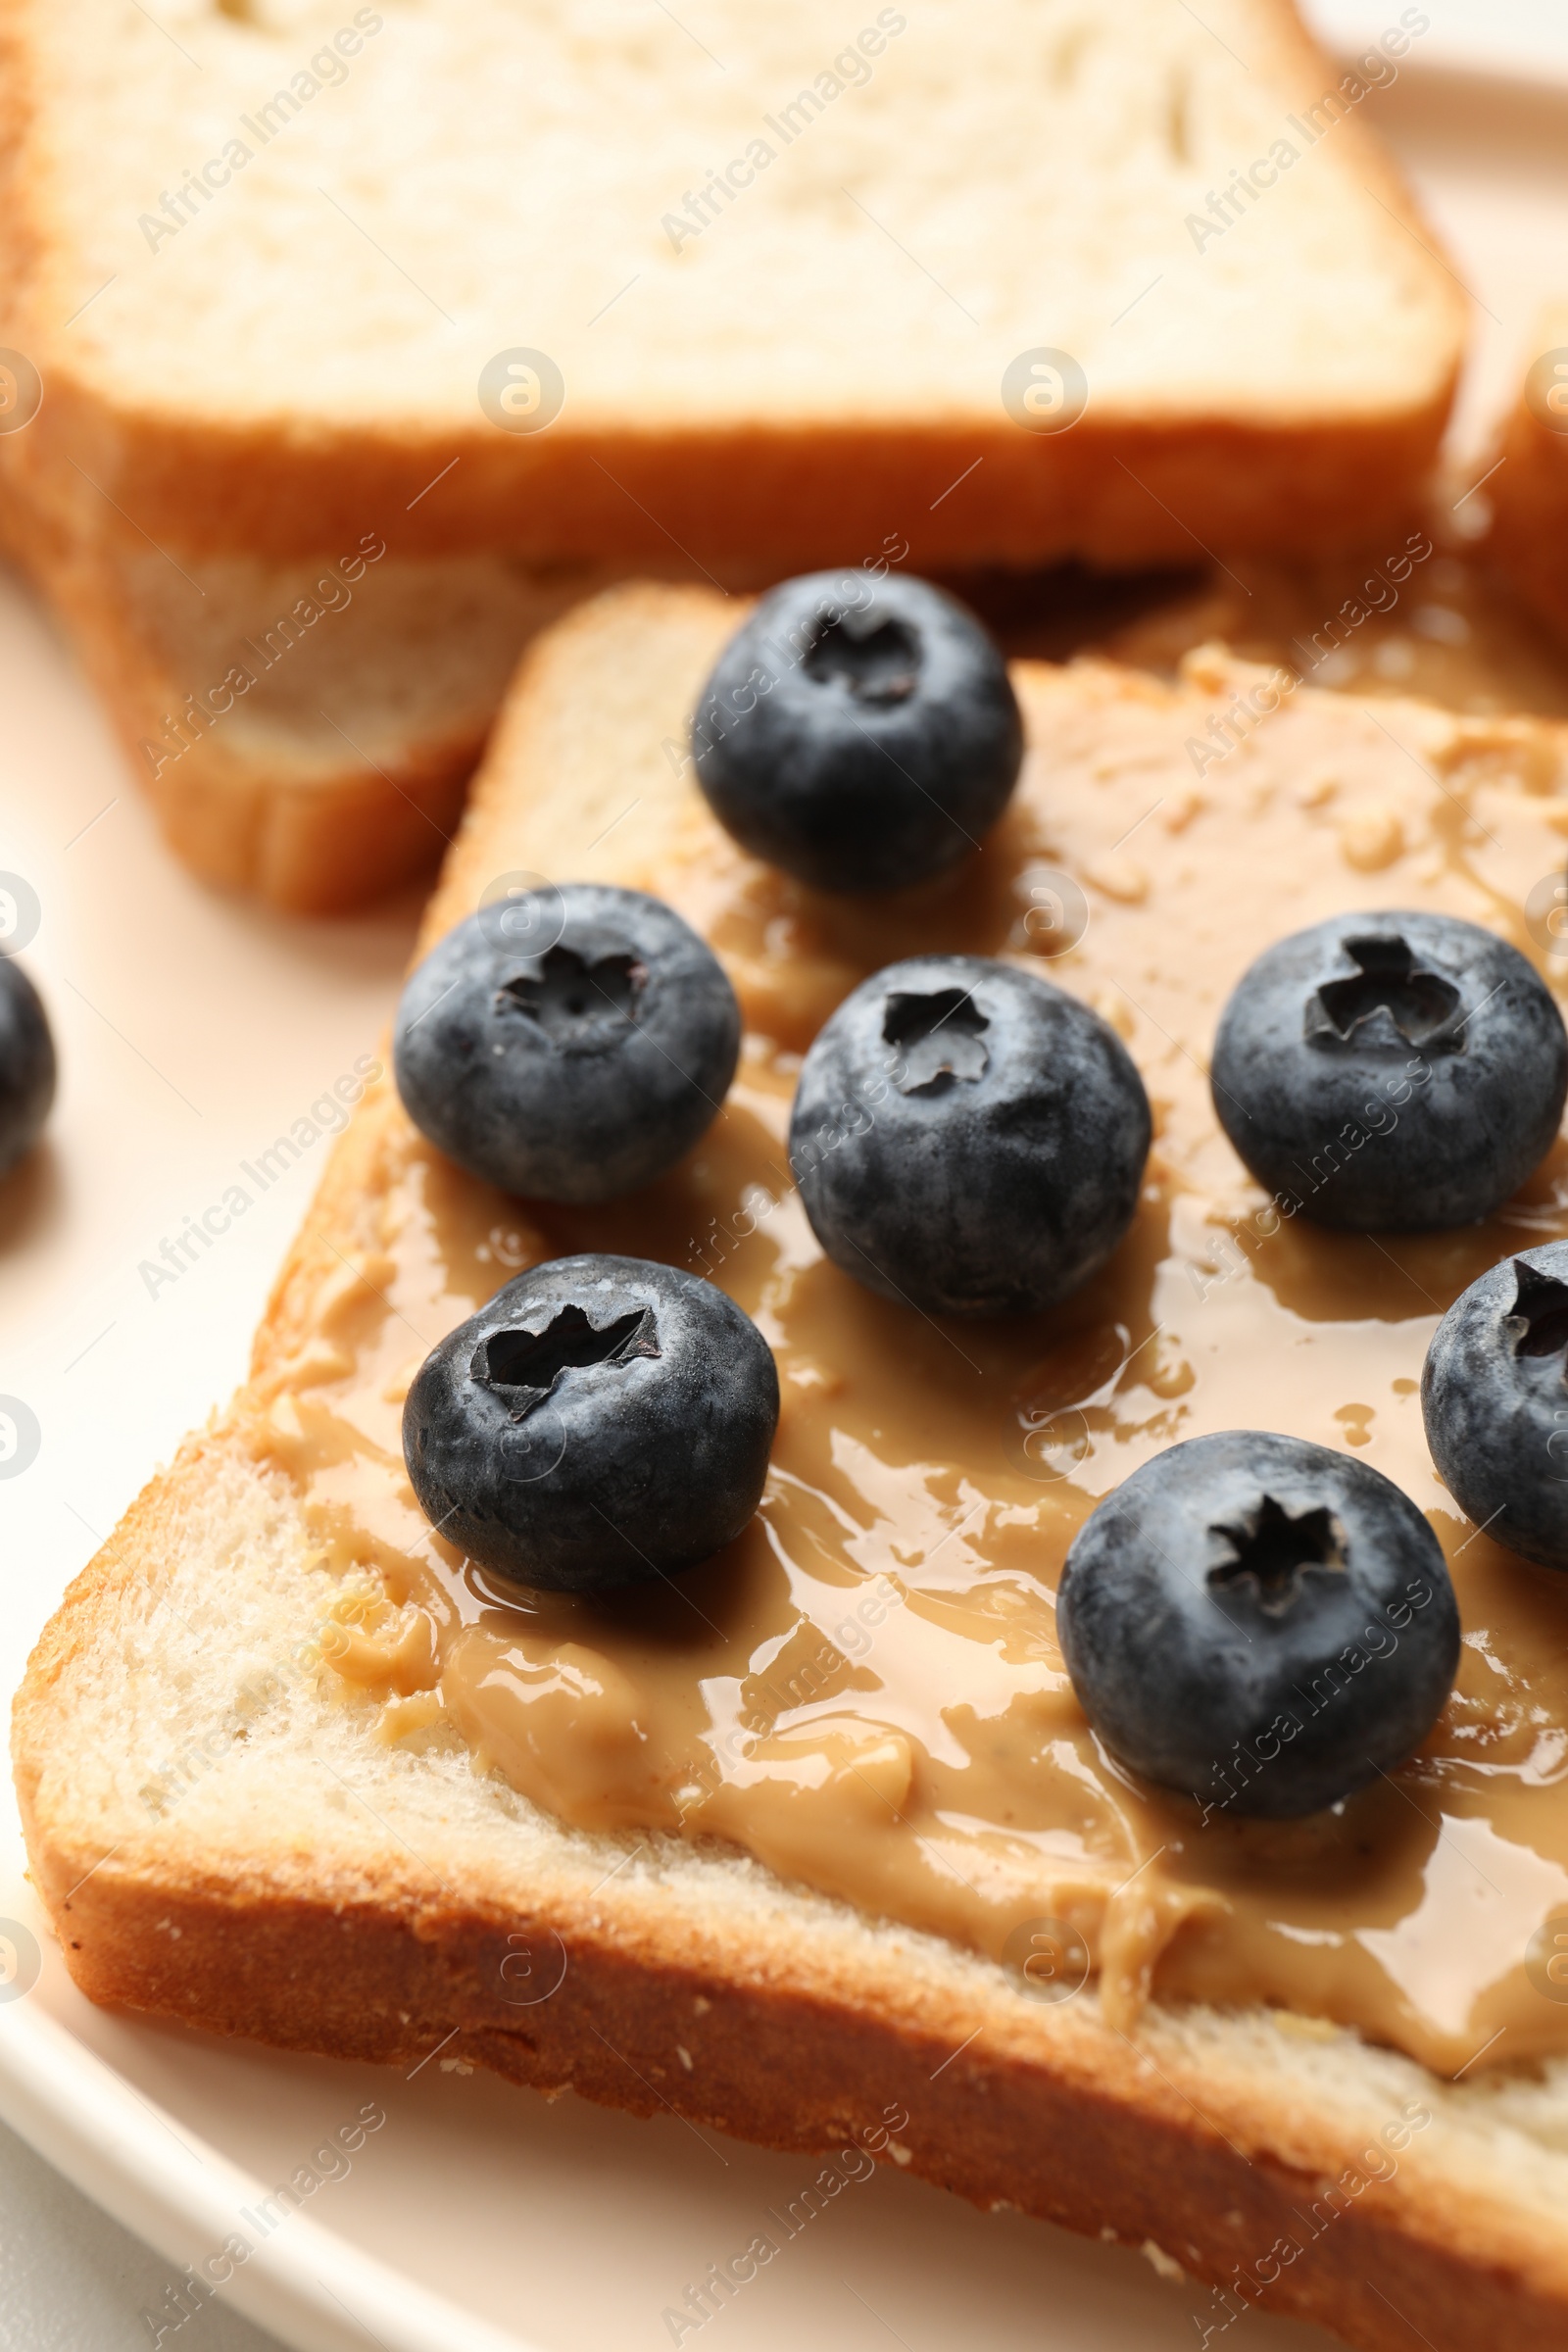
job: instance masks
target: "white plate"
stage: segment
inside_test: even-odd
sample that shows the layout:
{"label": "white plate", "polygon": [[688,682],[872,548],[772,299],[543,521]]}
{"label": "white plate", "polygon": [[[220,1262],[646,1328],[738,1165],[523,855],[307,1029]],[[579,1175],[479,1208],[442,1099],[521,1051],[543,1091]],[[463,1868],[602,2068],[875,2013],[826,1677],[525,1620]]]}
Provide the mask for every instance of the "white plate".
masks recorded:
{"label": "white plate", "polygon": [[[83,689],[20,588],[0,588],[0,871],[24,875],[42,906],[28,964],[49,995],[65,1070],[50,1151],[4,1200],[0,1252],[7,1303],[0,1393],[26,1400],[42,1427],[40,1453],[24,1475],[0,1483],[0,1688],[13,1688],[43,1620],[147,1473],[241,1376],[248,1334],[315,1176],[310,1154],[191,1269],[151,1297],[139,1268],[373,1042],[390,1008],[414,923],[412,904],[358,922],[302,927],[220,903],[168,859]],[[462,2067],[458,2046],[412,2077],[275,2054],[103,2013],[74,1993],[26,1887],[8,1785],[0,1824],[0,1918],[22,1923],[24,1984],[29,1932],[43,1950],[25,1997],[0,1997],[0,2115],[171,2260],[171,2285],[245,2223],[240,2217],[370,2101],[387,2120],[246,2262],[223,2291],[236,2306],[309,2352],[633,2351],[671,2343],[663,2312],[796,2196],[815,2169],[662,2119],[646,2124],[566,2098],[554,2106]],[[969,2345],[981,2352],[1122,2352],[1122,2347],[1190,2344],[1207,2294],[1163,2280],[1139,2257],[1008,2215],[989,2216],[882,2168],[820,2214],[704,2330],[731,2352]],[[1375,107],[1481,305],[1478,359],[1460,428],[1468,442],[1516,377],[1538,299],[1568,288],[1568,95],[1412,60]],[[1329,2339],[1284,2323],[1251,2319],[1253,2352]]]}

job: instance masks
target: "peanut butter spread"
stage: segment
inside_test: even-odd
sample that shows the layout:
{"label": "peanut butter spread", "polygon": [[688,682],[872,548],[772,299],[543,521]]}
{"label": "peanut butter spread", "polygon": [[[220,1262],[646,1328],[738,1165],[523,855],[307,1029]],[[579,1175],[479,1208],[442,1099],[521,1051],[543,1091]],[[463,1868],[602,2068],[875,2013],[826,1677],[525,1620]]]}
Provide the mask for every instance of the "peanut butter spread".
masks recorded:
{"label": "peanut butter spread", "polygon": [[[1440,908],[1494,927],[1557,979],[1538,887],[1564,866],[1568,774],[1556,730],[1272,687],[1269,673],[1200,656],[1177,690],[1092,665],[1017,672],[1032,746],[1015,807],[957,879],[889,904],[828,902],[747,858],[714,827],[669,749],[733,607],[672,642],[659,709],[641,721],[550,718],[551,675],[499,757],[570,766],[545,789],[582,796],[580,818],[529,822],[523,783],[492,782],[435,913],[453,922],[510,866],[609,878],[658,891],[710,938],[738,986],[749,1032],[737,1085],[707,1138],[667,1180],[605,1209],[543,1211],[485,1190],[421,1142],[384,1088],[361,1115],[359,1238],[311,1303],[309,1340],[258,1372],[258,1446],[296,1480],[325,1562],[344,1576],[332,1663],[390,1740],[455,1741],[552,1815],[586,1829],[730,1840],[787,1878],[1008,1961],[1065,1992],[1097,1970],[1111,2026],[1130,2032],[1147,1996],[1261,2003],[1351,2024],[1447,2073],[1568,2046],[1568,1988],[1548,1973],[1558,1913],[1568,1952],[1568,1581],[1516,1559],[1461,1518],[1429,1462],[1416,1387],[1441,1312],[1498,1256],[1568,1233],[1568,1153],[1560,1143],[1520,1199],[1489,1226],[1420,1237],[1336,1234],[1257,1193],[1214,1121],[1205,1067],[1219,1006],[1248,962],[1274,938],[1346,908]],[[1329,1814],[1288,1824],[1242,1820],[1224,1803],[1236,1758],[1194,1799],[1138,1785],[1098,1744],[1060,1666],[1053,1592],[1076,1528],[1133,1468],[1179,1438],[1259,1426],[1356,1451],[1418,1499],[1448,1552],[1465,1629],[1458,1687],[1419,1756]],[[822,1258],[793,1190],[783,1144],[801,1050],[849,989],[890,958],[938,948],[1012,957],[1091,1002],[1129,1043],[1154,1104],[1155,1140],[1138,1222],[1106,1271],[1054,1313],[1017,1323],[937,1324],[867,1294]],[[425,1352],[525,1264],[581,1249],[657,1256],[710,1276],[754,1315],[776,1354],[784,1401],[768,1487],[754,1525],[726,1553],[672,1585],[587,1600],[501,1588],[431,1533],[403,1475],[400,1407]],[[597,817],[635,798],[654,805],[601,845]],[[1381,1116],[1337,1149],[1378,1151]]]}

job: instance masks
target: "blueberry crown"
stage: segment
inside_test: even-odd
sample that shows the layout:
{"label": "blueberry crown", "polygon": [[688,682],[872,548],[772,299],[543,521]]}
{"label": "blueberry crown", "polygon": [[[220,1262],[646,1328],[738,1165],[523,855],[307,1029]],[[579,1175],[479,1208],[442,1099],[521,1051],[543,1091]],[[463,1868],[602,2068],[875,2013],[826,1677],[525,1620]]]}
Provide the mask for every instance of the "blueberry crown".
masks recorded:
{"label": "blueberry crown", "polygon": [[940,1092],[953,1080],[974,1082],[983,1076],[990,1059],[983,1036],[991,1024],[966,989],[951,987],[925,992],[891,992],[884,1003],[883,1042],[900,1051],[900,1066],[894,1082],[903,1094]]}
{"label": "blueberry crown", "polygon": [[[1517,1290],[1512,1310],[1503,1323],[1516,1357],[1548,1357],[1568,1351],[1568,1285],[1517,1258],[1513,1264]],[[1564,1377],[1568,1380],[1568,1359],[1564,1359]]]}
{"label": "blueberry crown", "polygon": [[1237,1588],[1250,1589],[1266,1614],[1280,1616],[1290,1609],[1301,1593],[1305,1572],[1316,1569],[1343,1573],[1346,1567],[1344,1529],[1327,1506],[1310,1507],[1295,1514],[1265,1492],[1255,1506],[1238,1520],[1213,1526],[1209,1532],[1230,1546],[1231,1556],[1208,1569],[1207,1584],[1214,1594]]}
{"label": "blueberry crown", "polygon": [[497,991],[496,1009],[521,1011],[541,1028],[553,1046],[567,1052],[616,1044],[635,1021],[648,977],[647,967],[630,949],[584,955],[559,943],[534,962],[534,967],[509,976]]}
{"label": "blueberry crown", "polygon": [[1343,947],[1359,968],[1353,975],[1324,982],[1307,998],[1303,1033],[1309,1044],[1330,1049],[1389,1047],[1463,1051],[1462,994],[1450,980],[1421,964],[1405,940],[1396,934],[1347,938]]}
{"label": "blueberry crown", "polygon": [[918,686],[922,652],[916,632],[900,619],[885,619],[868,628],[856,626],[859,615],[845,613],[827,619],[815,634],[803,660],[808,677],[822,685],[842,683],[855,700],[874,704],[891,704],[906,701]]}
{"label": "blueberry crown", "polygon": [[601,1328],[579,1307],[568,1303],[556,1311],[541,1333],[512,1327],[493,1332],[482,1340],[470,1363],[470,1378],[496,1392],[509,1404],[514,1421],[520,1421],[550,1395],[565,1371],[602,1365],[622,1366],[639,1357],[656,1357],[661,1353],[653,1308],[634,1308]]}

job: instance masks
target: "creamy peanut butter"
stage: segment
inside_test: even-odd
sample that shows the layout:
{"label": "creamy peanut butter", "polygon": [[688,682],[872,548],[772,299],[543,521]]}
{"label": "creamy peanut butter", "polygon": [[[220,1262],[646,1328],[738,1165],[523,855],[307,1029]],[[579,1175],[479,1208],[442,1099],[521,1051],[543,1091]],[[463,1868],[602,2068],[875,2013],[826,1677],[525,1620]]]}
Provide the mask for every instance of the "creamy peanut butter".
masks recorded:
{"label": "creamy peanut butter", "polygon": [[[258,1446],[296,1479],[327,1562],[347,1577],[332,1657],[391,1740],[453,1740],[555,1816],[587,1828],[731,1839],[784,1876],[1012,1961],[1047,1921],[1058,1967],[1086,1953],[1120,2031],[1149,1995],[1261,2002],[1354,2025],[1446,2072],[1568,2046],[1568,2011],[1540,1966],[1543,1926],[1568,1906],[1568,1581],[1514,1559],[1458,1515],[1426,1453],[1416,1383],[1436,1320],[1473,1277],[1506,1251],[1568,1234],[1568,1154],[1560,1144],[1520,1200],[1489,1226],[1421,1238],[1341,1235],[1281,1212],[1254,1190],[1213,1119],[1205,1068],[1219,1004],[1265,943],[1347,907],[1428,906],[1491,924],[1553,974],[1521,910],[1534,886],[1563,866],[1568,805],[1553,733],[1298,692],[1260,713],[1218,763],[1194,759],[1210,717],[1265,675],[1200,662],[1177,693],[1096,669],[1019,672],[1032,748],[1016,807],[957,879],[891,905],[833,904],[740,856],[660,758],[701,674],[675,675],[640,779],[669,803],[656,852],[576,867],[658,890],[711,939],[742,995],[749,1039],[731,1101],[700,1148],[649,1192],[597,1211],[535,1210],[485,1190],[423,1144],[385,1092],[365,1109],[363,1238],[317,1305],[312,1338],[261,1380]],[[1457,1690],[1416,1760],[1326,1816],[1273,1825],[1139,1786],[1101,1750],[1062,1673],[1052,1597],[1068,1543],[1090,1509],[1136,1465],[1178,1439],[1238,1425],[1273,1428],[1358,1452],[1419,1500],[1449,1552],[1466,1633]],[[938,1324],[868,1295],[821,1257],[792,1188],[783,1144],[800,1051],[848,989],[891,957],[935,948],[1012,956],[1093,1003],[1129,1042],[1154,1102],[1156,1137],[1139,1220],[1106,1272],[1057,1311],[1021,1323]],[[784,1404],[765,1499],[744,1538],[676,1586],[587,1600],[509,1591],[455,1554],[422,1520],[401,1467],[400,1407],[424,1353],[524,1264],[584,1248],[657,1256],[710,1275],[755,1316],[777,1355]]]}

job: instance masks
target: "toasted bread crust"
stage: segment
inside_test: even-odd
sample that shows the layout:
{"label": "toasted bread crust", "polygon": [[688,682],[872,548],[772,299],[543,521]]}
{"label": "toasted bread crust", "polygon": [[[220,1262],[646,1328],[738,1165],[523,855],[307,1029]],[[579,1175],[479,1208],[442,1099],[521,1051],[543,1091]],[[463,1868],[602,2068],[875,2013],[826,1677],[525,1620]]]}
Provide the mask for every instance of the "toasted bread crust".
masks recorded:
{"label": "toasted bread crust", "polygon": [[379,517],[395,515],[408,554],[440,555],[494,547],[534,564],[582,560],[632,570],[665,564],[673,538],[697,565],[782,576],[905,542],[917,568],[1030,567],[1077,556],[1108,568],[1192,562],[1204,546],[1230,554],[1334,556],[1396,528],[1415,515],[1450,408],[1457,364],[1432,391],[1394,413],[1323,421],[1248,422],[1219,415],[1166,422],[1085,418],[1061,435],[1032,435],[998,417],[962,416],[950,427],[747,429],[639,435],[558,432],[519,444],[491,429],[405,436],[364,425],[328,429],[282,449],[253,429],[195,427],[175,415],[107,414],[91,389],[55,370],[48,403],[15,456],[17,489],[74,532],[126,532],[75,467],[85,465],[134,527],[191,557],[235,550],[281,561],[327,551]]}
{"label": "toasted bread crust", "polygon": [[[452,1909],[396,1917],[381,1903],[353,1910],[274,1896],[251,1903],[152,1885],[123,1899],[94,1881],[61,1912],[81,1986],[92,1997],[280,2047],[407,2067],[444,2046],[546,2096],[565,2089],[644,2117],[667,2112],[770,2148],[817,2152],[850,2142],[892,2108],[907,2115],[897,2141],[913,2173],[983,2207],[1009,2206],[1088,2235],[1157,2246],[1191,2275],[1220,2287],[1294,2229],[1323,2189],[1324,2175],[1239,2154],[1217,2132],[1084,2072],[987,2050],[983,2026],[920,2032],[877,2018],[861,1998],[739,1982],[725,1957],[636,1956],[549,1914],[487,1916]],[[1405,2352],[1412,2325],[1438,2352],[1466,2352],[1492,2339],[1568,2345],[1568,2298],[1427,2217],[1352,2207],[1322,2248],[1307,2248],[1258,2299],[1268,2308],[1323,2324],[1367,2352]],[[544,1944],[560,1934],[567,1953],[569,1995],[511,2011],[489,1989],[520,1932]],[[145,1961],[168,1942],[170,1925],[179,1930],[179,1983],[172,1992]],[[677,2043],[694,2059],[690,2077],[675,2057]],[[325,1988],[305,2007],[302,1983]]]}

